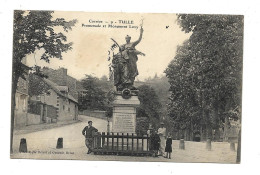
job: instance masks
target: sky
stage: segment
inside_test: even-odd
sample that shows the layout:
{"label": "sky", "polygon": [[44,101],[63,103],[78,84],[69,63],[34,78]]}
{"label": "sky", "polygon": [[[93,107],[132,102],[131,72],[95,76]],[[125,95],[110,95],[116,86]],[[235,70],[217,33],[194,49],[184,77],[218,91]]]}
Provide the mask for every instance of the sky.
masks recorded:
{"label": "sky", "polygon": [[[175,55],[177,46],[182,44],[184,40],[189,38],[190,34],[185,34],[178,25],[176,20],[177,18],[175,14],[135,13],[106,13],[74,12],[56,11],[53,15],[54,18],[64,18],[67,20],[77,19],[78,21],[73,30],[67,33],[63,32],[62,28],[55,28],[55,32],[61,32],[65,33],[69,42],[73,42],[73,49],[63,54],[63,60],[52,58],[48,64],[40,59],[41,51],[35,53],[27,57],[27,64],[30,66],[37,65],[50,67],[56,69],[60,67],[68,68],[68,74],[77,79],[83,78],[86,74],[90,74],[94,76],[100,77],[104,75],[109,76],[109,70],[108,66],[110,62],[107,59],[110,48],[113,43],[111,37],[121,45],[125,43],[125,36],[130,34],[132,42],[137,40],[139,38],[140,30],[140,26],[143,20],[143,27],[144,31],[142,40],[136,47],[136,49],[146,54],[146,56],[139,56],[137,64],[139,72],[137,79],[142,80],[155,75],[161,76],[168,65]],[[112,28],[107,26],[110,24],[114,25],[127,26],[127,28]],[[98,25],[99,23],[102,27],[89,27],[86,25]],[[106,24],[106,28],[102,26]],[[129,25],[133,26],[130,29]],[[122,21],[126,22],[124,25]]]}

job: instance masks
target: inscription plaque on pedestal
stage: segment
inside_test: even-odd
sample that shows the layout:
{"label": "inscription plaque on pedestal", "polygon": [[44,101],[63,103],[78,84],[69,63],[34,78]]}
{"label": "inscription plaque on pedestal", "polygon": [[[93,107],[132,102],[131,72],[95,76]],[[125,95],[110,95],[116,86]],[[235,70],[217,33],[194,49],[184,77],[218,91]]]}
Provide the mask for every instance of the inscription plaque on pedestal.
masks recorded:
{"label": "inscription plaque on pedestal", "polygon": [[113,117],[113,132],[128,133],[135,133],[136,114],[126,113],[114,113]]}
{"label": "inscription plaque on pedestal", "polygon": [[140,103],[137,97],[138,96],[133,96],[129,99],[123,99],[122,96],[117,96],[116,100],[114,101],[113,114],[112,132],[125,133],[135,133],[136,131],[136,108]]}

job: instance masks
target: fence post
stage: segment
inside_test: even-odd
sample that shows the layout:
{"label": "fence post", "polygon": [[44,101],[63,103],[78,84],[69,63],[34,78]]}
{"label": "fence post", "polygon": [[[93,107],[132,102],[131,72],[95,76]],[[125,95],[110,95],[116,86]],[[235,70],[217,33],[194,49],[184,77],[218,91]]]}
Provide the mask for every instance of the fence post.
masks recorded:
{"label": "fence post", "polygon": [[59,149],[63,148],[63,138],[58,138],[56,148]]}
{"label": "fence post", "polygon": [[109,133],[107,133],[107,148],[109,151]]}
{"label": "fence post", "polygon": [[99,132],[97,132],[97,147],[98,149],[101,148],[101,133]]}
{"label": "fence post", "polygon": [[124,149],[124,133],[122,133],[122,152]]}
{"label": "fence post", "polygon": [[150,147],[149,140],[149,135],[147,133],[147,151],[149,151],[149,145]]}
{"label": "fence post", "polygon": [[97,144],[97,140],[96,142],[97,139],[96,134],[95,132],[93,136],[92,149],[95,149]]}
{"label": "fence post", "polygon": [[137,136],[137,150],[138,152],[138,147],[139,143],[138,134]]}
{"label": "fence post", "polygon": [[184,139],[180,139],[179,145],[179,149],[183,149],[184,151],[185,147],[185,144]]}
{"label": "fence post", "polygon": [[233,142],[231,142],[230,145],[230,150],[232,151],[236,151],[235,147],[235,143]]}
{"label": "fence post", "polygon": [[99,146],[99,142],[98,144],[99,140],[99,133],[97,132],[95,132],[94,137],[94,147],[92,148],[97,149]]}
{"label": "fence post", "polygon": [[117,150],[119,150],[119,133],[117,133]]}
{"label": "fence post", "polygon": [[127,151],[129,148],[128,143],[129,145],[129,139],[128,141],[129,137],[129,134],[127,132]]}
{"label": "fence post", "polygon": [[19,153],[20,152],[28,153],[27,152],[27,143],[25,138],[22,138],[20,141]]}
{"label": "fence post", "polygon": [[206,148],[209,152],[211,149],[211,140],[212,139],[208,138],[206,144]]}
{"label": "fence post", "polygon": [[112,131],[112,150],[114,150],[114,133]]}
{"label": "fence post", "polygon": [[144,140],[144,136],[142,134],[142,152],[143,150],[144,142],[143,144]]}
{"label": "fence post", "polygon": [[105,142],[105,132],[102,132],[102,148],[104,148]]}
{"label": "fence post", "polygon": [[134,151],[134,134],[132,132],[132,151]]}

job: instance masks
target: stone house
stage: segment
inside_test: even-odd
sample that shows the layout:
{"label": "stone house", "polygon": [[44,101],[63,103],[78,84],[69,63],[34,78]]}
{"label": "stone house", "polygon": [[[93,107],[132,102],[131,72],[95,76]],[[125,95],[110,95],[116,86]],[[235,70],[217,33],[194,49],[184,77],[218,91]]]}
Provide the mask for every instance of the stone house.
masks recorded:
{"label": "stone house", "polygon": [[[36,84],[40,90],[39,92],[32,92],[36,89],[32,87],[31,91],[30,102],[29,100],[30,106],[29,104],[30,107],[28,112],[33,114],[37,118],[38,124],[41,123],[50,123],[60,121],[77,120],[78,118],[78,101],[71,95],[68,87],[66,86],[60,86],[53,82],[48,79],[39,77],[35,75],[29,75],[32,76],[29,81],[33,81],[35,82],[30,84]],[[30,120],[36,120],[31,117]]]}
{"label": "stone house", "polygon": [[66,68],[62,68],[62,67],[56,70],[48,67],[43,67],[41,71],[42,71],[43,74],[48,76],[48,80],[52,81],[53,82],[59,86],[66,86],[69,88],[70,94],[74,99],[78,100],[78,93],[80,89],[82,89],[81,85],[78,80],[68,75],[68,71]]}

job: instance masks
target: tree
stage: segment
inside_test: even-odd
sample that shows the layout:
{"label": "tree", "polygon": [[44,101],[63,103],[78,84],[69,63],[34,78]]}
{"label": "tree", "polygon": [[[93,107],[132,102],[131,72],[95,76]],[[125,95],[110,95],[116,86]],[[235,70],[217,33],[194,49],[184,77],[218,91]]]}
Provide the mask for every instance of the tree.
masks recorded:
{"label": "tree", "polygon": [[144,117],[148,118],[148,121],[155,125],[157,124],[159,120],[161,115],[161,109],[162,107],[158,97],[155,91],[151,86],[147,85],[142,85],[138,87],[139,92],[138,94],[138,98],[140,101],[140,107],[137,108],[137,117]]}
{"label": "tree", "polygon": [[79,96],[79,110],[102,110],[106,111],[106,116],[111,118],[112,114],[112,102],[114,101],[115,93],[113,90],[113,85],[108,79],[106,76],[101,77],[100,79],[91,75],[86,75],[86,77],[85,78],[81,80],[81,84],[84,89],[83,93]]}
{"label": "tree", "polygon": [[[62,53],[72,49],[72,43],[67,43],[67,38],[62,32],[56,33],[54,27],[63,27],[64,31],[67,32],[74,26],[77,21],[75,20],[70,21],[66,21],[62,18],[53,19],[52,17],[53,11],[22,11],[18,10],[14,11],[13,42],[13,51],[12,86],[12,101],[11,124],[11,141],[10,148],[11,154],[13,151],[12,147],[13,145],[13,140],[14,118],[15,96],[17,85],[19,78],[27,79],[26,78],[29,69],[32,69],[22,63],[23,59],[28,55],[33,53],[38,50],[42,50],[43,54],[41,55],[41,59],[49,63],[51,58],[57,58],[62,59]],[[40,69],[36,69],[36,72]]]}
{"label": "tree", "polygon": [[150,85],[155,91],[158,97],[161,104],[161,116],[163,116],[165,120],[165,118],[167,115],[167,107],[168,99],[170,94],[169,91],[170,85],[168,81],[168,79],[165,75],[160,77],[157,76],[157,74],[155,74],[154,78],[149,79],[151,80],[147,80],[143,83]]}
{"label": "tree", "polygon": [[38,96],[48,92],[50,88],[47,84],[42,81],[42,77],[38,75],[33,73],[29,73],[28,80],[29,80],[28,89],[28,94],[30,97],[33,96]]}
{"label": "tree", "polygon": [[[178,47],[176,55],[174,59],[169,65],[165,72],[169,79],[171,95],[168,107],[168,114],[173,118],[175,126],[183,129],[196,127],[204,124],[209,128],[206,128],[208,137],[210,137],[210,128],[219,128],[227,116],[239,119],[240,115],[237,111],[241,111],[242,72],[243,38],[243,16],[227,15],[192,15],[180,14],[178,17],[178,22],[183,31],[192,33],[189,39],[183,43],[183,45]],[[239,115],[231,115],[235,113]]]}
{"label": "tree", "polygon": [[105,106],[105,104],[106,92],[102,90],[100,86],[98,84],[98,78],[94,77],[90,75],[86,75],[86,76],[82,81],[81,79],[81,83],[85,91],[85,93],[80,96],[79,99],[79,110],[104,110]]}

